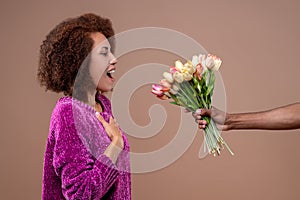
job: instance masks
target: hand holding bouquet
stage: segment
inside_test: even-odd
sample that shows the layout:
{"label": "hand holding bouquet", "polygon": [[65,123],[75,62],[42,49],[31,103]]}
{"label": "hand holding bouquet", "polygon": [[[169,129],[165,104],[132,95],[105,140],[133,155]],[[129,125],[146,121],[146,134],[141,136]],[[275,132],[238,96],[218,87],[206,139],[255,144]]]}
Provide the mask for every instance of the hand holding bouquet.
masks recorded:
{"label": "hand holding bouquet", "polygon": [[[212,97],[214,89],[215,77],[215,72],[220,68],[222,61],[217,57],[211,54],[205,55],[200,54],[199,56],[193,56],[192,61],[188,60],[184,65],[179,61],[175,61],[175,66],[171,66],[169,72],[163,72],[163,78],[158,84],[153,84],[151,92],[159,98],[164,100],[169,99],[174,99],[171,103],[185,108],[189,111],[194,112],[200,108],[204,108],[211,109]],[[220,155],[221,151],[225,146],[230,153],[234,155],[229,147],[221,136],[214,121],[209,117],[202,117],[208,123],[204,130],[204,138],[205,144],[208,149],[210,154],[216,155]]]}

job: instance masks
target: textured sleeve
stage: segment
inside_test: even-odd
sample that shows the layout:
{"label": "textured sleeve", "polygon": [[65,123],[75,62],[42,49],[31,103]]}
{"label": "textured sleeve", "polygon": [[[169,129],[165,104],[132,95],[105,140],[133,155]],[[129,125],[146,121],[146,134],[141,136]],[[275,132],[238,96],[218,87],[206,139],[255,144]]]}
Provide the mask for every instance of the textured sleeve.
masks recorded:
{"label": "textured sleeve", "polygon": [[102,154],[98,158],[94,158],[87,147],[81,139],[79,135],[77,125],[75,126],[72,109],[66,106],[65,108],[61,109],[59,113],[55,128],[55,144],[53,158],[53,165],[56,173],[61,179],[62,192],[66,199],[74,200],[75,199],[85,200],[90,199],[99,199],[105,195],[118,177],[119,173],[116,167],[108,157]]}

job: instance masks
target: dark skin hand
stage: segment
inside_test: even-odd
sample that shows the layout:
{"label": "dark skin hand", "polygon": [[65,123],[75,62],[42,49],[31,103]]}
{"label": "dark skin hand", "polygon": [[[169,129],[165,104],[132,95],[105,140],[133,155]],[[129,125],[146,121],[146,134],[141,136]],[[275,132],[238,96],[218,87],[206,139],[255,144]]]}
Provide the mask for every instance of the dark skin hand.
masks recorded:
{"label": "dark skin hand", "polygon": [[236,113],[232,114],[224,112],[215,108],[209,109],[199,109],[193,113],[193,115],[197,122],[200,129],[204,129],[207,124],[205,120],[202,120],[203,116],[208,116],[213,118],[217,125],[219,129],[224,131],[242,129],[253,129],[276,130],[283,130],[296,129],[300,128],[300,103],[296,103],[280,107],[269,110],[259,112],[241,113]]}

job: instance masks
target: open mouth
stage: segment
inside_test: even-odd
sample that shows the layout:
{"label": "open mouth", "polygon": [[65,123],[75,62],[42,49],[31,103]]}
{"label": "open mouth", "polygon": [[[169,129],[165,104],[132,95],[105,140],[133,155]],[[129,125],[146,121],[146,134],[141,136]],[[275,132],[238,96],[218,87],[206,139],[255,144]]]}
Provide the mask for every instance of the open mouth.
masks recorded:
{"label": "open mouth", "polygon": [[108,73],[106,73],[109,78],[115,78],[111,75],[116,71],[115,68],[112,69],[108,71],[106,72]]}

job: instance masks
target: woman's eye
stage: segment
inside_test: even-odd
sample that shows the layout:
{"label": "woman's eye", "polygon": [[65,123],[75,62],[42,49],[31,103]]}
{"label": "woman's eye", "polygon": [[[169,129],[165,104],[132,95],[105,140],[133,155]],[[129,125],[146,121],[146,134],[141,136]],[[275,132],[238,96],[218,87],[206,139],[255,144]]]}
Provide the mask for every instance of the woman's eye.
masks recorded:
{"label": "woman's eye", "polygon": [[107,56],[108,54],[108,52],[100,52],[101,55]]}

